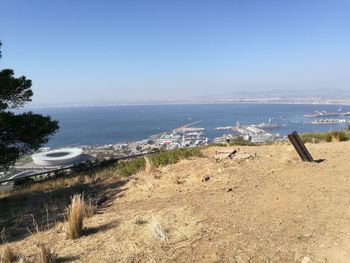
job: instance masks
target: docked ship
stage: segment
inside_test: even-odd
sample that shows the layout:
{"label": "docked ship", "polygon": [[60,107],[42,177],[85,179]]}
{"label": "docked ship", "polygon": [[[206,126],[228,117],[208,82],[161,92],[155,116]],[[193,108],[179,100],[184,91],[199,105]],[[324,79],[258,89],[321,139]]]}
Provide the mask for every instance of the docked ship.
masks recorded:
{"label": "docked ship", "polygon": [[282,125],[276,123],[272,123],[271,117],[266,124],[265,122],[259,124],[253,125],[252,126],[262,129],[277,129],[282,127]]}
{"label": "docked ship", "polygon": [[350,123],[350,120],[342,119],[318,119],[320,120],[310,121],[312,122],[308,122],[306,123],[318,125],[321,124],[321,125],[324,124],[341,124]]}
{"label": "docked ship", "polygon": [[339,112],[332,112],[320,111],[322,112],[318,111],[314,111],[316,112],[312,114],[305,114],[304,117],[333,117],[341,115],[341,113]]}
{"label": "docked ship", "polygon": [[233,130],[233,126],[227,126],[223,127],[218,127],[214,129],[216,130]]}

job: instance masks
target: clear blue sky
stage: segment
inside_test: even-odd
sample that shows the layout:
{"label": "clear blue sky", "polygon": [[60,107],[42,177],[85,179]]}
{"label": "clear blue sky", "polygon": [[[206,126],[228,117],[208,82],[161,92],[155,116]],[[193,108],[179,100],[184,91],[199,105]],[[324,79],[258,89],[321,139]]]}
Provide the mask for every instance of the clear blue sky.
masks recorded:
{"label": "clear blue sky", "polygon": [[3,43],[3,57],[0,61],[0,68],[13,68],[16,74],[23,74],[33,80],[34,104],[76,104],[131,102],[182,99],[214,95],[229,95],[240,90],[304,89],[333,88],[350,90],[350,0],[226,0],[199,1],[183,0],[104,1],[74,0],[0,0],[0,39]]}

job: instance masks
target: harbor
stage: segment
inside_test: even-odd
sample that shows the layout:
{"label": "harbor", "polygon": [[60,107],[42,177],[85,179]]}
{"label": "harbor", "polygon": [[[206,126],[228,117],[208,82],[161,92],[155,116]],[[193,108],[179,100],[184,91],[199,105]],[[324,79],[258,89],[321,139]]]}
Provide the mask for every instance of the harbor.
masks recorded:
{"label": "harbor", "polygon": [[[270,143],[282,139],[279,133],[271,133],[265,130],[267,127],[275,129],[281,127],[277,124],[272,124],[271,120],[269,120],[269,125],[267,126],[259,125],[241,125],[238,121],[235,126],[229,127],[231,126],[225,127],[225,131],[232,131],[229,133],[227,133],[219,137],[214,138],[213,142],[216,144],[224,144],[237,142],[242,141],[258,144],[263,143]],[[217,130],[223,130],[222,127],[218,127]],[[259,128],[263,126],[265,129]]]}
{"label": "harbor", "polygon": [[[309,118],[314,118],[316,119],[311,121],[307,121],[303,122],[306,124],[319,125],[342,124],[348,124],[350,123],[350,119],[345,119],[345,118],[350,116],[350,112],[348,111],[344,112],[342,111],[342,107],[341,107],[335,112],[319,111],[315,111],[315,113],[309,114],[304,114],[304,117]],[[344,117],[342,118],[328,118],[330,117]]]}

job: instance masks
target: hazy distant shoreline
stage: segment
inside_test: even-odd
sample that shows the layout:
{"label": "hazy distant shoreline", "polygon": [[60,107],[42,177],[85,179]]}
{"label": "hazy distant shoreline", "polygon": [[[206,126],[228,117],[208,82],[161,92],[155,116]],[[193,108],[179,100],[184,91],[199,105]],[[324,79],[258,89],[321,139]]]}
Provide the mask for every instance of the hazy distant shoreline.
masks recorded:
{"label": "hazy distant shoreline", "polygon": [[294,100],[288,100],[284,101],[282,100],[278,101],[273,99],[236,99],[238,100],[216,101],[218,100],[208,101],[184,101],[162,102],[149,102],[121,103],[92,104],[77,104],[55,105],[30,105],[26,106],[27,109],[36,108],[73,108],[96,107],[104,107],[127,106],[147,106],[186,105],[209,105],[232,104],[272,104],[289,105],[340,105],[350,105],[350,99],[344,99],[338,100],[334,99],[306,100],[302,101]]}

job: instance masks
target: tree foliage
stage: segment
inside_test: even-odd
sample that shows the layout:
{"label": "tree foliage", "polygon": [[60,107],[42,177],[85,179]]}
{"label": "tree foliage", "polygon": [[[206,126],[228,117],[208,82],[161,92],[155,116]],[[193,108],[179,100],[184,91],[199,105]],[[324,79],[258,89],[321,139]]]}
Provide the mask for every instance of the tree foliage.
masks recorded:
{"label": "tree foliage", "polygon": [[[30,152],[38,149],[49,140],[50,136],[54,134],[59,129],[58,122],[53,120],[48,116],[43,116],[29,111],[21,114],[16,114],[15,110],[21,107],[26,103],[31,101],[33,94],[31,89],[32,81],[23,76],[19,77],[15,77],[13,69],[4,69],[0,71],[0,170],[3,170],[14,164],[17,159],[24,153]],[[1,49],[0,51],[0,58],[1,56]]]}
{"label": "tree foliage", "polygon": [[24,76],[17,78],[14,75],[14,71],[10,69],[5,69],[0,72],[0,89],[1,87],[0,96],[0,110],[4,110],[10,108],[17,108],[21,107],[25,103],[31,101],[31,96],[32,98],[33,93],[31,89],[32,82],[24,77]]}

